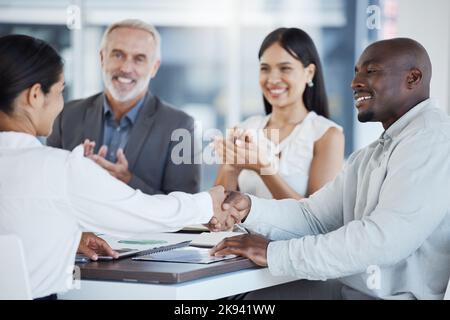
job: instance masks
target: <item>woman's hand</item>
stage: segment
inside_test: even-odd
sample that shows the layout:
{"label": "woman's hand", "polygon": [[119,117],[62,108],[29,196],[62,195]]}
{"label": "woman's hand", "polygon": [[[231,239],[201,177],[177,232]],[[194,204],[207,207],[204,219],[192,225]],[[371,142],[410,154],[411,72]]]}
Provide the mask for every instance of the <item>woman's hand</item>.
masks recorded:
{"label": "woman's hand", "polygon": [[227,155],[226,145],[232,146],[238,138],[245,139],[243,135],[243,129],[236,127],[228,130],[227,131],[226,139],[216,138],[212,144],[213,144],[215,151],[224,172],[230,175],[237,177],[241,173],[242,168],[235,166],[234,158],[232,153],[228,153],[228,158]]}
{"label": "woman's hand", "polygon": [[98,259],[98,255],[105,255],[110,256],[114,258],[118,258],[118,253],[112,249],[109,245],[104,239],[100,238],[93,233],[89,232],[83,232],[82,235],[77,252],[88,256],[91,260],[95,261]]}
{"label": "woman's hand", "polygon": [[274,147],[269,140],[264,137],[262,131],[260,139],[255,138],[256,132],[234,128],[225,140],[221,138],[216,138],[214,142],[215,151],[224,165],[233,167],[235,171],[245,169],[252,170],[260,174],[271,174],[276,158],[273,147]]}

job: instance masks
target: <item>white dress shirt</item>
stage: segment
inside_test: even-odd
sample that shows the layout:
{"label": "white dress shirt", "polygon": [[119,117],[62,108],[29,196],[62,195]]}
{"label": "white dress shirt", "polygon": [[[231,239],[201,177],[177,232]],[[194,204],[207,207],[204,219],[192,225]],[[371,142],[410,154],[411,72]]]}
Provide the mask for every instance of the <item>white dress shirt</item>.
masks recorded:
{"label": "white dress shirt", "polygon": [[300,201],[288,200],[280,201],[252,199],[252,209],[244,225],[275,240],[269,244],[267,256],[270,272],[275,275],[294,275],[301,279],[322,280],[339,278],[347,286],[371,296],[386,299],[442,299],[450,274],[450,118],[430,100],[426,100],[412,109],[385,131],[381,138],[362,150],[355,152],[349,159],[343,172],[334,180],[308,199]]}
{"label": "white dress shirt", "polygon": [[[275,145],[271,148],[277,155],[280,154],[278,173],[283,180],[293,189],[301,195],[308,197],[307,192],[309,179],[310,169],[314,154],[314,145],[329,129],[333,127],[342,131],[342,128],[332,121],[311,111],[307,115],[303,121],[297,125],[291,133],[277,145]],[[243,169],[238,177],[238,183],[240,191],[246,193],[254,195],[261,198],[271,199],[274,197],[259,174],[251,170]],[[255,130],[257,138],[267,140],[262,142],[258,141],[258,146],[269,143],[271,143],[265,136],[263,130],[267,125],[270,119],[270,115],[266,116],[254,116],[249,118],[237,127],[245,129]]]}
{"label": "white dress shirt", "polygon": [[131,188],[113,177],[105,170],[83,156],[83,150],[81,146],[70,152],[44,146],[33,136],[27,134],[12,132],[0,132],[0,234],[17,234],[23,243],[33,297],[38,298],[70,289],[74,261],[82,230],[105,233],[118,236],[131,236],[146,232],[175,231],[187,225],[208,223],[213,214],[211,196],[206,192],[193,195],[177,192],[166,195],[149,196]]}

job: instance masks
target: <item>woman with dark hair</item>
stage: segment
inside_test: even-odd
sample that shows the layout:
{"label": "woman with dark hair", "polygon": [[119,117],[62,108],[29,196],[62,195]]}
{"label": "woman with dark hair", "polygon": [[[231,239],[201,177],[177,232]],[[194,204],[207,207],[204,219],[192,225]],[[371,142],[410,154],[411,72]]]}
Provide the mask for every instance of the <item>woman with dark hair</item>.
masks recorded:
{"label": "woman with dark hair", "polygon": [[[113,177],[105,170],[86,157],[84,147],[90,148],[89,141],[70,152],[43,146],[35,136],[49,136],[55,118],[62,109],[64,84],[63,63],[56,51],[43,41],[25,35],[10,35],[0,38],[0,234],[16,234],[22,241],[33,298],[51,297],[70,288],[75,257],[83,230],[106,233],[116,236],[128,237],[146,232],[156,232],[175,231],[189,224],[210,223],[211,228],[229,227],[235,221],[219,208],[225,198],[224,188],[214,188],[207,192],[192,195],[179,192],[166,195],[149,196],[131,188]],[[93,238],[86,241],[93,249],[106,248],[109,255],[116,256],[104,241]]]}
{"label": "woman with dark hair", "polygon": [[216,139],[214,148],[223,161],[216,181],[216,185],[222,185],[228,190],[238,190],[265,198],[284,199],[288,198],[301,199],[312,194],[334,178],[341,169],[344,155],[344,138],[341,127],[328,119],[329,113],[321,62],[313,41],[308,34],[297,28],[279,28],[269,34],[264,40],[259,51],[260,67],[259,81],[263,94],[266,116],[256,116],[248,119],[233,130],[226,140]]}

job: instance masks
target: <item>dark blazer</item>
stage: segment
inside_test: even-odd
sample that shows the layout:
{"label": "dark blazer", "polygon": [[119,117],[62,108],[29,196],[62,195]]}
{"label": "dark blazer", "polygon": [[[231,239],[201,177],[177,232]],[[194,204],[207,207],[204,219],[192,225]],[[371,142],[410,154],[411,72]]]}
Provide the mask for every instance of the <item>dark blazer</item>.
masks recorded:
{"label": "dark blazer", "polygon": [[[149,93],[148,92],[130,134],[128,142],[124,150],[125,155],[129,163],[129,171],[134,175],[129,184],[132,188],[138,189],[147,194],[167,194],[174,191],[182,191],[190,193],[199,192],[201,168],[199,164],[194,164],[194,152],[191,151],[191,164],[175,164],[171,159],[171,151],[180,141],[171,141],[172,132],[176,129],[183,128],[188,130],[191,134],[191,142],[195,142],[193,134],[194,130],[194,119],[187,114],[168,105]],[[55,121],[52,134],[47,138],[47,145],[68,150],[72,150],[86,139],[96,142],[96,153],[103,142],[104,113],[103,108],[104,94],[100,93],[85,99],[72,101],[67,103]]]}

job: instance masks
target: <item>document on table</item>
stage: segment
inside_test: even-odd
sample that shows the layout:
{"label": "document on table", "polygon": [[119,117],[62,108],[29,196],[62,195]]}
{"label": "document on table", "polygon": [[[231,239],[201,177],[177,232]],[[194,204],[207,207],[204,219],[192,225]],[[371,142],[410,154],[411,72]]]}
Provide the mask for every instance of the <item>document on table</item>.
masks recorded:
{"label": "document on table", "polygon": [[175,249],[153,253],[151,254],[134,257],[133,260],[142,261],[155,261],[170,262],[183,263],[204,264],[208,264],[235,258],[238,256],[234,255],[230,255],[218,257],[209,255],[210,250],[206,248],[188,247],[183,247]]}
{"label": "document on table", "polygon": [[98,234],[98,236],[105,240],[114,250],[136,250],[139,254],[144,253],[149,253],[159,249],[172,248],[177,245],[183,243],[189,242],[193,239],[195,235],[176,234],[164,233],[151,233],[149,234],[143,234],[137,235],[131,238],[124,238],[116,237],[109,235],[102,234]]}
{"label": "document on table", "polygon": [[211,248],[218,244],[221,241],[226,238],[236,236],[242,235],[245,233],[237,232],[229,232],[226,231],[222,232],[205,232],[195,236],[192,241],[190,245],[192,246],[201,247]]}

